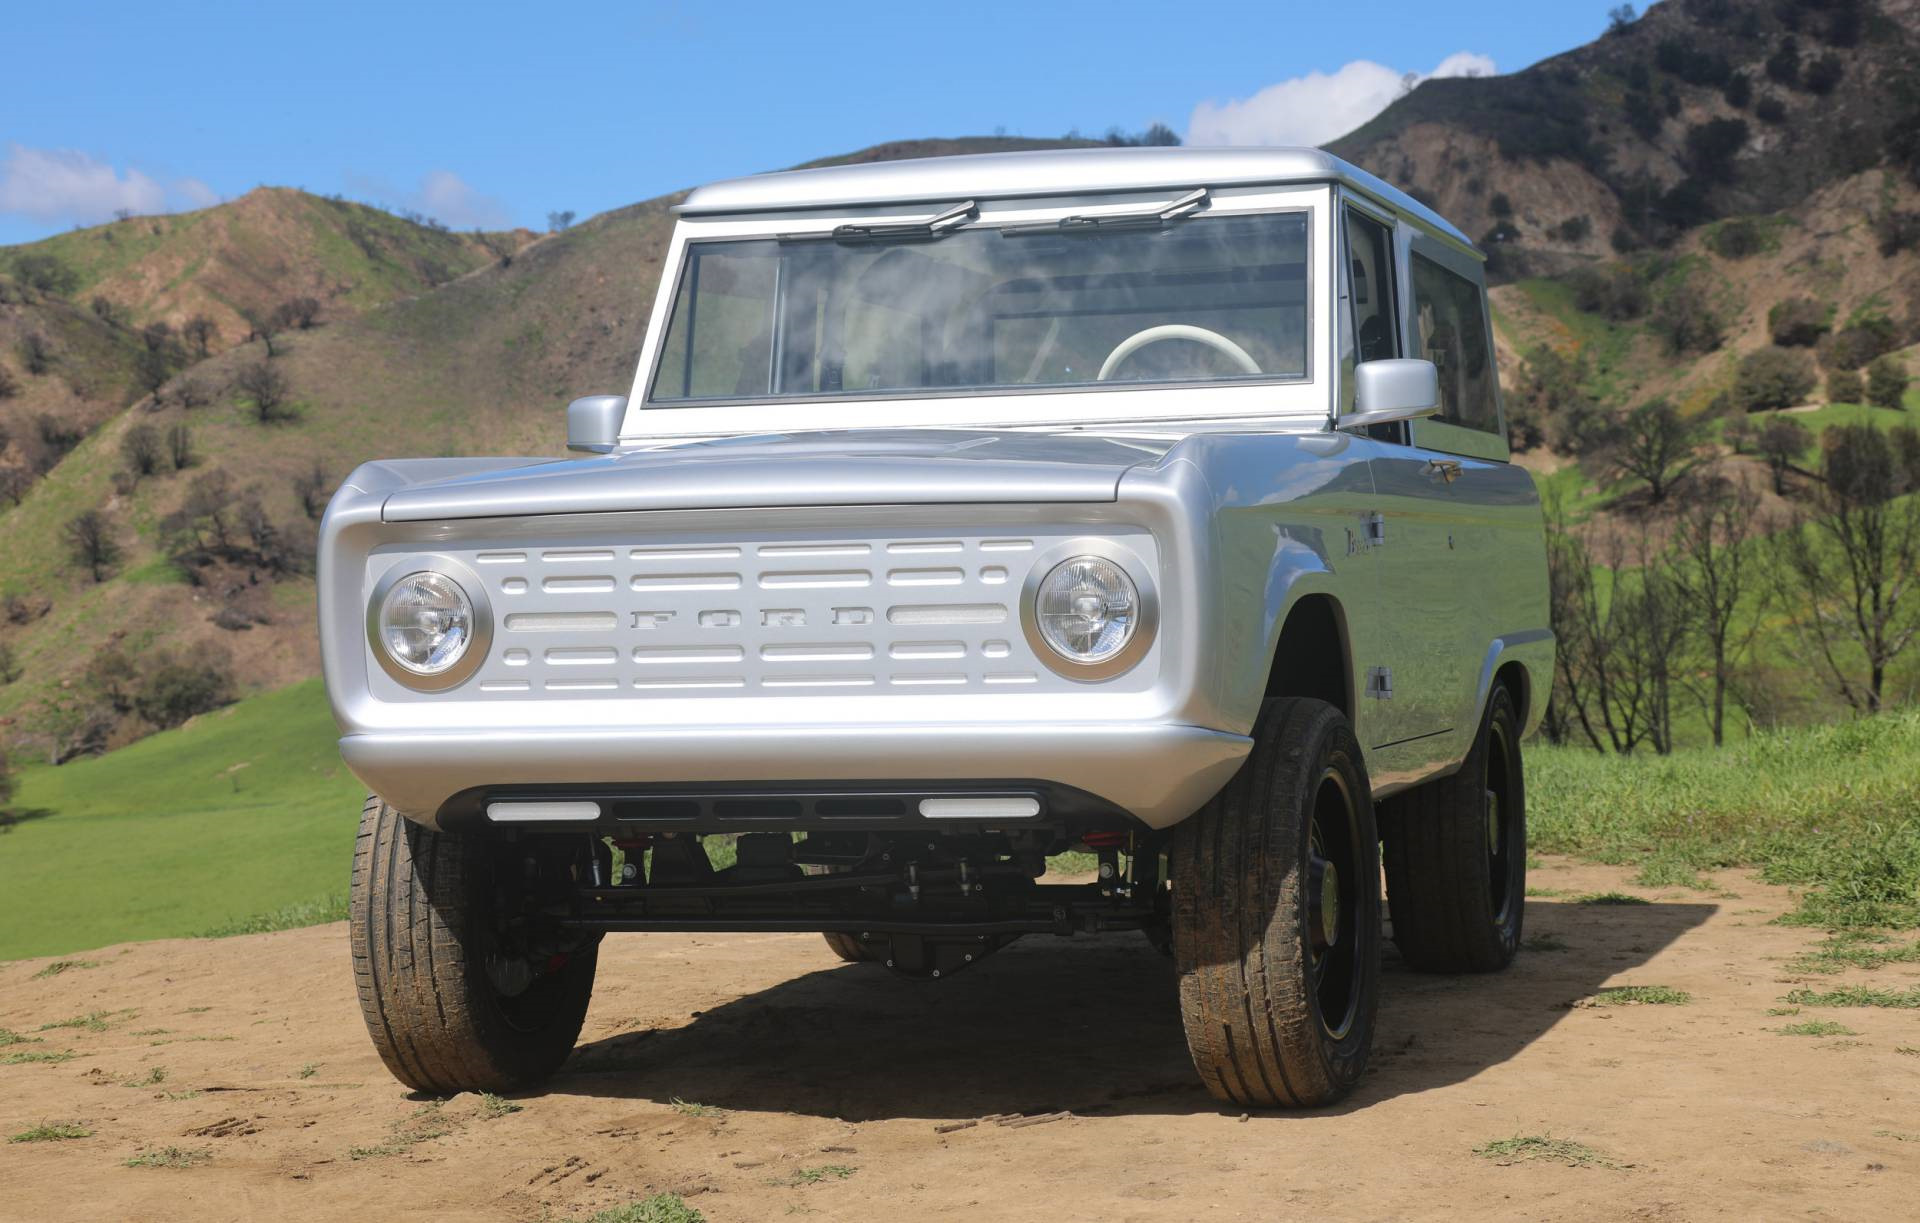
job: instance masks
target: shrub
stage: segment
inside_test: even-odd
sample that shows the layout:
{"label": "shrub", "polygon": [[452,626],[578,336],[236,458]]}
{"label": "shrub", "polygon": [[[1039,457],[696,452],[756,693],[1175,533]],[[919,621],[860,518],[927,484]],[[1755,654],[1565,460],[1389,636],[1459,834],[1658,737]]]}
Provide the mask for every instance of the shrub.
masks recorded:
{"label": "shrub", "polygon": [[6,366],[0,364],[0,400],[10,399],[19,393],[19,382]]}
{"label": "shrub", "polygon": [[1883,257],[1890,257],[1920,244],[1920,212],[1904,211],[1884,207],[1871,215],[1870,225],[1875,237],[1878,253]]}
{"label": "shrub", "polygon": [[178,726],[192,717],[231,703],[234,698],[234,686],[230,663],[215,651],[199,649],[190,656],[163,653],[157,656],[142,670],[132,696],[133,710],[149,723],[162,729]]}
{"label": "shrub", "polygon": [[1754,110],[1755,116],[1762,121],[1771,124],[1780,124],[1786,119],[1786,110],[1784,104],[1776,97],[1770,94],[1761,98],[1756,104]]}
{"label": "shrub", "polygon": [[1765,62],[1765,71],[1770,80],[1783,85],[1793,86],[1799,82],[1801,69],[1801,57],[1797,39],[1789,35],[1784,38],[1774,52]]}
{"label": "shrub", "polygon": [[1489,209],[1492,216],[1497,219],[1503,219],[1510,218],[1513,214],[1512,204],[1508,196],[1504,193],[1497,193],[1489,200]]}
{"label": "shrub", "polygon": [[1742,410],[1753,411],[1784,408],[1803,402],[1815,385],[1814,370],[1804,354],[1783,348],[1771,347],[1751,352],[1739,362],[1732,391],[1733,400]]}
{"label": "shrub", "polygon": [[169,428],[166,437],[168,453],[172,466],[176,470],[183,470],[194,462],[191,431],[185,423],[176,423]]}
{"label": "shrub", "polygon": [[11,270],[14,280],[19,284],[38,293],[60,296],[68,296],[78,285],[78,275],[56,256],[36,253],[18,255],[13,261]]}
{"label": "shrub", "polygon": [[127,471],[135,480],[155,474],[160,470],[163,459],[162,445],[159,433],[152,425],[138,424],[128,429],[121,439],[121,451]]}
{"label": "shrub", "polygon": [[1765,227],[1755,218],[1740,217],[1730,219],[1715,227],[1708,236],[1707,245],[1717,254],[1726,259],[1743,259],[1762,252],[1767,247],[1767,233]]}
{"label": "shrub", "polygon": [[1582,268],[1566,278],[1572,289],[1576,307],[1584,312],[1601,315],[1613,321],[1626,321],[1645,315],[1649,305],[1649,293],[1643,277],[1628,264],[1615,264],[1604,270]]}
{"label": "shrub", "polygon": [[1836,55],[1828,53],[1808,65],[1803,76],[1803,86],[1808,92],[1818,95],[1828,94],[1837,86],[1844,74],[1843,61]]}
{"label": "shrub", "polygon": [[1732,108],[1743,110],[1750,104],[1752,97],[1752,87],[1750,79],[1744,71],[1735,71],[1728,78],[1722,88],[1723,97]]}
{"label": "shrub", "polygon": [[1811,297],[1802,296],[1784,299],[1773,306],[1768,313],[1769,333],[1774,344],[1785,347],[1812,347],[1830,328],[1830,308]]}
{"label": "shrub", "polygon": [[1561,241],[1569,243],[1583,242],[1592,232],[1591,218],[1583,214],[1564,220],[1554,231]]}
{"label": "shrub", "polygon": [[1873,361],[1867,368],[1867,399],[1875,406],[1898,410],[1903,408],[1904,397],[1910,382],[1910,377],[1903,363],[1891,354],[1885,354]]}
{"label": "shrub", "polygon": [[1828,403],[1860,404],[1865,402],[1865,386],[1864,381],[1858,372],[1850,370],[1833,370],[1828,373],[1826,381]]}
{"label": "shrub", "polygon": [[1724,181],[1731,178],[1734,158],[1747,142],[1749,134],[1747,122],[1739,119],[1715,119],[1688,129],[1686,137],[1688,159],[1698,175],[1711,180]]}
{"label": "shrub", "polygon": [[1869,315],[1852,321],[1820,342],[1818,352],[1821,364],[1830,369],[1860,369],[1874,359],[1898,346],[1897,330],[1891,320],[1879,315]]}
{"label": "shrub", "polygon": [[1692,280],[1688,279],[1675,286],[1656,306],[1651,321],[1652,328],[1664,341],[1670,352],[1675,354],[1712,352],[1720,346],[1723,334],[1722,324],[1705,295]]}

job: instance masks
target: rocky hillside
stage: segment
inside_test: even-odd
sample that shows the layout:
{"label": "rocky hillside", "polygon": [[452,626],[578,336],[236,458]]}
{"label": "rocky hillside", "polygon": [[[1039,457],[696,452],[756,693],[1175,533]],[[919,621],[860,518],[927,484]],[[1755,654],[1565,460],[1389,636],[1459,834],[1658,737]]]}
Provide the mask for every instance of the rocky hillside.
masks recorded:
{"label": "rocky hillside", "polygon": [[1666,243],[1714,219],[1793,208],[1827,185],[1879,167],[1920,174],[1920,0],[1666,0],[1589,44],[1505,77],[1430,80],[1330,148],[1423,197],[1481,241],[1506,276],[1554,270]]}

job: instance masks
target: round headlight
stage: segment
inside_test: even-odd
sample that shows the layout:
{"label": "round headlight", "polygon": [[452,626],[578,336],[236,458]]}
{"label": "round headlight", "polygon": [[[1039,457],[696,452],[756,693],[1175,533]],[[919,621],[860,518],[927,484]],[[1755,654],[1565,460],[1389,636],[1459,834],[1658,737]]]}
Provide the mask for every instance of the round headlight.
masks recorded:
{"label": "round headlight", "polygon": [[475,608],[465,591],[451,577],[433,570],[409,574],[391,584],[380,604],[377,620],[379,642],[392,661],[409,673],[424,677],[440,676],[456,665],[469,649],[475,632]]}
{"label": "round headlight", "polygon": [[1142,605],[1135,584],[1118,564],[1103,557],[1084,555],[1070,558],[1054,567],[1043,579],[1035,595],[1035,618],[1041,636],[1056,653],[1074,663],[1090,665],[1104,662],[1123,652],[1139,626]]}

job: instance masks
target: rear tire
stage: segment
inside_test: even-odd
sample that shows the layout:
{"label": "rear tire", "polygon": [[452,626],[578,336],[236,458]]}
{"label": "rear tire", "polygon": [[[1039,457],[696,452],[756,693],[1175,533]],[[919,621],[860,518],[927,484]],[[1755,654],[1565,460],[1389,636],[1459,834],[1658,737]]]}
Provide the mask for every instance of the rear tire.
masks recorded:
{"label": "rear tire", "polygon": [[1410,966],[1420,971],[1451,973],[1498,971],[1513,960],[1522,934],[1526,872],[1525,792],[1519,738],[1520,722],[1512,696],[1504,686],[1494,685],[1476,743],[1458,772],[1387,800],[1382,805],[1386,871],[1395,945]]}
{"label": "rear tire", "polygon": [[590,940],[567,953],[529,952],[512,944],[496,919],[493,845],[483,836],[440,833],[409,822],[375,796],[363,808],[353,866],[350,905],[352,959],[361,1008],[376,1049],[395,1078],[417,1090],[443,1095],[469,1090],[505,1091],[524,1087],[552,1074],[570,1054],[584,1020],[595,973],[598,943]]}
{"label": "rear tire", "polygon": [[1239,1106],[1301,1108],[1334,1104],[1356,1085],[1369,1059],[1377,1003],[1381,922],[1377,833],[1362,752],[1344,716],[1331,705],[1308,698],[1273,701],[1255,732],[1253,750],[1238,774],[1202,811],[1176,828],[1170,848],[1173,904],[1173,938],[1183,1022],[1196,1070],[1213,1096]]}

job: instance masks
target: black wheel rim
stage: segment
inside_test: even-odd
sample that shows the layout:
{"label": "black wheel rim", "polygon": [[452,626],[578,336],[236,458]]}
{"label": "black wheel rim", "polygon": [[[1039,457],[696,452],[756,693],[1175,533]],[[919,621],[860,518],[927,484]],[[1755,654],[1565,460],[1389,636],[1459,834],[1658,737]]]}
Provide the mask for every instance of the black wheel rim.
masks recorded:
{"label": "black wheel rim", "polygon": [[1486,846],[1490,912],[1495,926],[1504,926],[1511,918],[1518,898],[1515,887],[1517,855],[1525,853],[1519,827],[1520,805],[1516,791],[1516,767],[1506,727],[1497,719],[1490,722],[1484,784]]}
{"label": "black wheel rim", "polygon": [[1324,1032],[1334,1041],[1343,1040],[1353,1025],[1360,1000],[1359,956],[1364,935],[1360,907],[1364,891],[1357,815],[1347,781],[1337,769],[1328,768],[1322,776],[1313,796],[1306,857],[1306,937],[1309,956],[1309,984]]}

